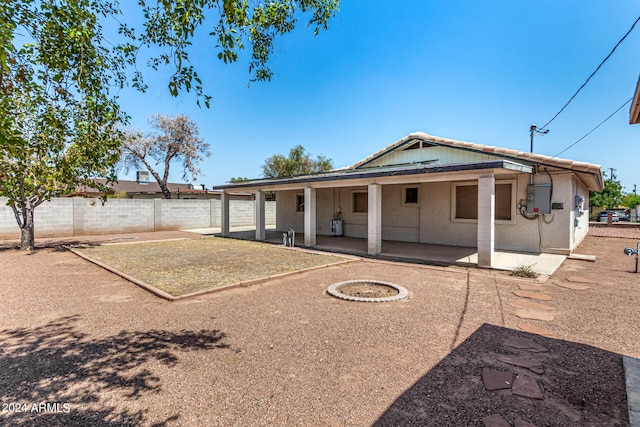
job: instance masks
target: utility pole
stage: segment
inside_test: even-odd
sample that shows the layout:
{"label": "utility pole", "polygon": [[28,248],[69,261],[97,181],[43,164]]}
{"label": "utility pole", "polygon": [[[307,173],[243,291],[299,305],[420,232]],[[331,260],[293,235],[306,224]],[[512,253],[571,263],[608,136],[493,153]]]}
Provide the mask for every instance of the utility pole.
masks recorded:
{"label": "utility pole", "polygon": [[614,173],[617,169],[612,168],[608,168],[610,171],[610,181],[613,182],[614,176],[615,178]]}
{"label": "utility pole", "polygon": [[530,153],[533,153],[533,147],[534,135],[537,134],[542,135],[546,135],[549,131],[550,130],[542,129],[538,129],[537,125],[533,123],[530,127]]}

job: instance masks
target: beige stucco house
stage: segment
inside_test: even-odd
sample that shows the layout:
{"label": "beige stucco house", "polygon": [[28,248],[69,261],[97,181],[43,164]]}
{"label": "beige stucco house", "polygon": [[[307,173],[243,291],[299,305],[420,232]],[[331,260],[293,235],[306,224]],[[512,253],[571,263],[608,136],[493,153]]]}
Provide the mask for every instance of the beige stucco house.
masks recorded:
{"label": "beige stucco house", "polygon": [[[235,192],[254,192],[256,201],[256,240],[264,240],[264,191],[277,191],[277,229],[304,232],[304,245],[312,247],[316,244],[316,236],[336,234],[367,240],[368,252],[373,255],[380,253],[383,240],[469,247],[477,248],[479,266],[492,267],[495,250],[570,254],[588,233],[588,190],[603,191],[603,176],[599,165],[436,137],[423,133],[412,133],[351,166],[324,173],[277,179],[263,179],[215,187],[222,192],[222,234],[229,234],[228,199]],[[335,219],[341,220],[341,227],[336,227]]]}

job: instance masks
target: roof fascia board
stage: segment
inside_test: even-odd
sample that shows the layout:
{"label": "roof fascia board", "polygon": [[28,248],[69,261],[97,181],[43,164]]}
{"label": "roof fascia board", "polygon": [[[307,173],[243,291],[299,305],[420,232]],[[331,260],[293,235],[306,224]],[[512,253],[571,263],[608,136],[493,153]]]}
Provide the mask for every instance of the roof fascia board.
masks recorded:
{"label": "roof fascia board", "polygon": [[443,181],[465,179],[472,179],[473,171],[479,171],[478,175],[492,171],[496,173],[506,172],[531,173],[533,168],[530,166],[503,160],[485,162],[450,165],[428,166],[395,170],[367,171],[356,171],[341,174],[304,176],[293,178],[223,185],[214,187],[216,190],[233,191],[288,189],[302,188],[311,186],[318,188],[359,185],[366,185],[374,180],[379,183],[424,182]]}

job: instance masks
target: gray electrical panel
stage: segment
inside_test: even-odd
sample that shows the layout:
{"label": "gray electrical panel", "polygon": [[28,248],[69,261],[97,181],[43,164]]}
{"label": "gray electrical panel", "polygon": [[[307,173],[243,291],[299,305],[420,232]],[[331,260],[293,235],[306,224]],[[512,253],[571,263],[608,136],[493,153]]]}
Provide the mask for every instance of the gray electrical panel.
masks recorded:
{"label": "gray electrical panel", "polygon": [[535,215],[536,214],[551,214],[551,184],[536,184],[527,186],[527,214]]}

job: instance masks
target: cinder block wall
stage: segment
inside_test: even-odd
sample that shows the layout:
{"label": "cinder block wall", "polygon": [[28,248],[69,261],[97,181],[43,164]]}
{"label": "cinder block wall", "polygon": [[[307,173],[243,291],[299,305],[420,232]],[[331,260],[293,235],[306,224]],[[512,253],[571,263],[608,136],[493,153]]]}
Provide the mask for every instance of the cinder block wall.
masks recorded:
{"label": "cinder block wall", "polygon": [[[61,201],[71,201],[73,206],[73,235],[80,235],[154,231],[154,201],[141,199],[110,199],[103,206],[101,201],[96,199],[74,198],[70,199],[57,199]],[[40,236],[41,222],[37,220],[35,224],[36,230],[36,237]],[[35,213],[38,214],[38,208]]]}
{"label": "cinder block wall", "polygon": [[[36,225],[37,236],[41,237],[56,236],[69,236],[73,235],[74,217],[73,203],[69,203],[72,199],[54,199],[50,202],[45,202],[36,208],[34,216],[34,221]],[[5,239],[15,239],[20,237],[20,230],[17,224],[14,213],[11,207],[6,205],[7,201],[6,198],[0,198],[0,238]]]}
{"label": "cinder block wall", "polygon": [[194,228],[207,228],[211,227],[211,204],[209,200],[154,199],[155,231],[159,231]]}
{"label": "cinder block wall", "polygon": [[[34,216],[36,238],[49,237],[63,237],[81,235],[172,230],[199,228],[220,227],[221,205],[219,200],[110,199],[103,206],[100,200],[80,198],[56,198],[37,207]],[[255,226],[255,202],[250,200],[230,200],[230,207],[231,226]],[[6,198],[0,198],[0,239],[19,239],[20,233],[12,208],[6,205]],[[273,225],[276,221],[276,202],[267,201],[265,205],[266,224]]]}

